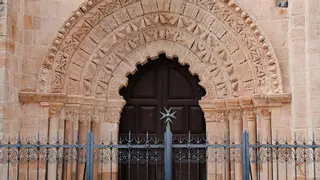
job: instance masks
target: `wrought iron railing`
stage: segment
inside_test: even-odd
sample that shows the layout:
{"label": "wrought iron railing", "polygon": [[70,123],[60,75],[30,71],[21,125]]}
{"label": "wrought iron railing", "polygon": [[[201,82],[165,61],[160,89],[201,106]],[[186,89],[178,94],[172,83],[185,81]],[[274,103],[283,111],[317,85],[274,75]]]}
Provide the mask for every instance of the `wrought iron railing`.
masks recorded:
{"label": "wrought iron railing", "polygon": [[[147,134],[143,137],[131,137],[131,133],[126,137],[120,137],[117,141],[112,139],[99,143],[94,142],[93,132],[89,132],[85,143],[81,145],[77,139],[72,143],[59,140],[51,144],[49,140],[42,140],[38,137],[33,139],[29,138],[22,140],[19,135],[15,140],[11,138],[1,142],[0,147],[0,157],[1,179],[65,179],[132,179],[137,179],[142,176],[146,179],[165,179],[165,139],[151,137]],[[248,134],[244,131],[242,141],[238,144],[227,138],[214,142],[213,138],[193,137],[189,134],[184,137],[173,137],[171,150],[172,154],[171,162],[176,169],[171,174],[174,179],[205,179],[310,179],[315,179],[319,178],[320,158],[320,145],[317,139],[305,140],[299,140],[295,137],[291,140],[283,140],[273,139],[271,143],[258,141],[251,144],[248,139]],[[154,171],[150,171],[153,167]]]}
{"label": "wrought iron railing", "polygon": [[167,109],[162,118],[166,122],[166,131],[163,139],[152,137],[147,133],[143,136],[134,136],[129,132],[127,137],[120,137],[116,140],[111,134],[109,139],[100,143],[94,142],[94,132],[88,132],[85,143],[79,143],[79,137],[72,141],[60,140],[58,134],[55,142],[40,139],[40,135],[33,139],[29,138],[22,140],[19,134],[16,140],[10,138],[0,144],[0,179],[6,180],[17,179],[37,180],[41,179],[70,180],[116,179],[121,180],[172,180],[205,180],[209,179],[222,180],[247,180],[252,179],[256,180],[274,179],[278,180],[289,179],[315,179],[319,178],[320,145],[314,135],[311,140],[298,140],[295,135],[293,140],[279,140],[277,134],[275,139],[260,141],[259,134],[256,142],[249,142],[249,136],[247,132],[243,132],[241,138],[237,137],[237,141],[227,138],[229,134],[225,133],[224,138],[220,139],[209,137],[194,136],[190,134],[179,136],[171,134],[171,124],[175,114]]}

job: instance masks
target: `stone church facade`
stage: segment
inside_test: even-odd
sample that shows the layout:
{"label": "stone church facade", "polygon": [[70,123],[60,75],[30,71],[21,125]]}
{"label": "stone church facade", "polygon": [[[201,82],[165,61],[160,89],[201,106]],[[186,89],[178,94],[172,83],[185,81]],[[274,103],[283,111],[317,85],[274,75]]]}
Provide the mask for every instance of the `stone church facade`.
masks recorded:
{"label": "stone church facade", "polygon": [[20,132],[22,136],[32,136],[38,134],[54,138],[58,131],[61,137],[72,139],[73,135],[78,134],[82,140],[88,130],[94,131],[96,140],[109,137],[110,133],[118,134],[121,113],[126,102],[119,92],[121,88],[128,85],[128,75],[135,74],[138,65],[146,63],[148,58],[156,60],[159,55],[164,53],[169,59],[177,58],[180,64],[189,66],[190,73],[199,77],[200,83],[207,93],[199,102],[206,121],[206,130],[209,135],[222,136],[228,131],[228,136],[240,141],[243,129],[249,131],[250,139],[255,142],[257,135],[271,139],[278,133],[280,137],[292,137],[294,133],[303,136],[309,136],[313,133],[320,135],[320,2],[316,0],[289,0],[289,8],[280,8],[274,0],[94,0],[84,1],[78,0],[3,0],[1,7],[1,65],[0,75],[1,85],[0,124],[2,137],[15,136]]}

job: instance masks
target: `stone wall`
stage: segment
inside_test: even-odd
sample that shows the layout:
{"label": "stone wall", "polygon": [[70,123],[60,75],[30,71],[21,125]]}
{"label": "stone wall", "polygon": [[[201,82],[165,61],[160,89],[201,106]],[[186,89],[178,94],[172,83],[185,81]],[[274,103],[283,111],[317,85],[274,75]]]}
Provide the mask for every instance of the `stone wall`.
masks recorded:
{"label": "stone wall", "polygon": [[[280,136],[292,136],[295,129],[306,135],[311,133],[313,129],[320,127],[320,95],[319,91],[320,87],[320,45],[319,20],[320,3],[316,0],[290,0],[289,9],[277,7],[276,0],[237,0],[240,6],[248,11],[250,16],[267,38],[277,57],[281,71],[283,92],[292,94],[292,104],[286,102],[277,106],[266,109],[264,105],[258,108],[257,119],[260,117],[259,113],[272,112],[270,126],[274,135],[276,131],[281,132]],[[18,92],[37,92],[37,79],[41,63],[53,40],[58,33],[59,28],[63,26],[75,9],[84,1],[80,0],[6,0],[0,6],[0,24],[0,57],[1,61],[0,74],[0,127],[5,126],[4,130],[0,129],[6,135],[16,135],[18,130],[23,128],[22,135],[35,135],[40,128],[42,134],[47,134],[50,115],[49,107],[53,104],[39,103],[19,103]],[[257,131],[264,132],[261,124],[257,124]],[[62,117],[68,117],[66,112],[62,110]],[[101,125],[110,127],[109,122]],[[118,127],[111,122],[114,130]],[[249,116],[244,117],[250,120]]]}
{"label": "stone wall", "polygon": [[[3,95],[3,120],[10,119],[10,121],[4,121],[7,127],[13,127],[13,135],[17,130],[16,126],[19,126],[19,120],[22,114],[23,114],[18,102],[18,94],[20,91],[31,92],[36,90],[36,80],[42,59],[58,29],[66,19],[83,1],[79,0],[62,0],[58,1],[42,0],[19,0],[8,0],[3,3],[3,20],[7,25],[3,36],[4,42],[7,42],[3,51],[4,53],[5,67],[2,72],[4,78],[2,87]],[[287,33],[288,17],[286,9],[277,8],[273,0],[266,1],[250,0],[239,0],[240,5],[247,9],[251,16],[261,28],[263,32],[269,39],[278,57],[280,64],[285,92],[290,92],[288,65],[288,45],[286,35]],[[11,132],[12,128],[6,128],[9,132]],[[34,131],[40,127],[34,127]]]}

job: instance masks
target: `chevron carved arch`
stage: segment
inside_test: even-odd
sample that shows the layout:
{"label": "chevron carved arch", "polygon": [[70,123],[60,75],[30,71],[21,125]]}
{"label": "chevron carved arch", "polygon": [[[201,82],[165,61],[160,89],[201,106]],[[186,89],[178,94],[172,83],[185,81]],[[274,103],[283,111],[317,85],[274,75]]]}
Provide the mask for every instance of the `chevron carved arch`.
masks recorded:
{"label": "chevron carved arch", "polygon": [[189,64],[191,73],[199,76],[201,85],[207,90],[206,99],[223,99],[244,96],[252,96],[258,94],[277,94],[282,93],[282,85],[281,74],[277,58],[270,44],[246,12],[233,1],[207,0],[93,0],[81,5],[62,26],[43,60],[39,74],[37,91],[45,93],[63,93],[71,95],[81,95],[112,99],[120,99],[119,89],[127,84],[127,75],[136,72],[136,65],[145,63],[148,58],[155,58],[161,53],[165,53],[170,57],[178,57],[181,64]]}

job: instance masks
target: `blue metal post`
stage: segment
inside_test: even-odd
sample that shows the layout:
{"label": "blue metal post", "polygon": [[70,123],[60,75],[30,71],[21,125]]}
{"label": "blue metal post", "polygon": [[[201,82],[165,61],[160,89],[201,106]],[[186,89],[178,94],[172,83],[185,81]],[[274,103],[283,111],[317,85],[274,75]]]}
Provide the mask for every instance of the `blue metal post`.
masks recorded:
{"label": "blue metal post", "polygon": [[173,117],[175,120],[175,115],[174,117],[175,112],[171,112],[171,107],[168,111],[165,107],[165,113],[161,112],[160,112],[162,115],[161,120],[165,119],[166,129],[166,131],[164,135],[165,147],[165,180],[172,180],[172,137],[171,126]]}
{"label": "blue metal post", "polygon": [[170,122],[166,124],[165,140],[165,180],[172,180],[172,135]]}
{"label": "blue metal post", "polygon": [[93,180],[93,173],[94,161],[93,163],[94,157],[94,136],[92,132],[88,132],[87,136],[86,151],[87,149],[86,156],[86,180]]}
{"label": "blue metal post", "polygon": [[247,131],[245,131],[244,133],[243,131],[242,140],[242,157],[243,173],[243,180],[250,180],[250,164],[249,147],[249,136]]}

